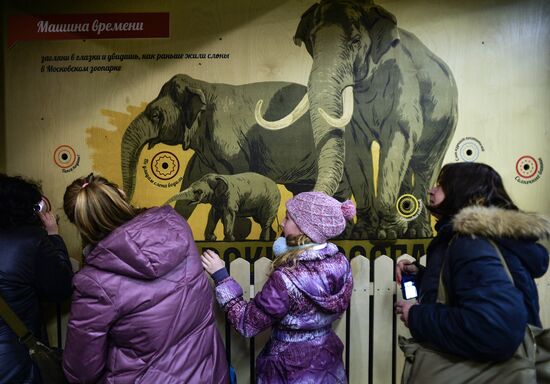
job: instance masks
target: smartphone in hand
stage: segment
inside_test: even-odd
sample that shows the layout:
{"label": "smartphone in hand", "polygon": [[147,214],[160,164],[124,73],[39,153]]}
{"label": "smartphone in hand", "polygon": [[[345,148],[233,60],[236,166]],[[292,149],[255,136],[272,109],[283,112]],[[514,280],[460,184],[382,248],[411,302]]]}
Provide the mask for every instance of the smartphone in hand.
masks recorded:
{"label": "smartphone in hand", "polygon": [[406,300],[412,299],[417,297],[418,296],[417,289],[415,283],[415,276],[411,274],[403,274],[402,277],[401,287],[402,291],[403,298]]}
{"label": "smartphone in hand", "polygon": [[42,196],[41,200],[36,204],[35,204],[33,208],[36,213],[42,213],[49,212],[51,209],[51,205],[48,199],[44,196]]}

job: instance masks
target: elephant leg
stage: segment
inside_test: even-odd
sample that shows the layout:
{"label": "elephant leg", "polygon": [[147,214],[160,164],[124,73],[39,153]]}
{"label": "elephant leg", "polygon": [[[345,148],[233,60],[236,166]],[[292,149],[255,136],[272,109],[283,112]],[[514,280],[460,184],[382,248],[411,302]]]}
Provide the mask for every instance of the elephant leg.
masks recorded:
{"label": "elephant leg", "polygon": [[424,185],[425,183],[421,176],[414,171],[413,160],[411,160],[408,168],[402,183],[398,199],[397,211],[400,219],[406,222],[408,227],[405,233],[405,238],[410,238],[425,237],[418,234],[423,233],[423,229],[419,228],[416,224],[421,222],[421,218],[426,215],[425,194],[419,193],[419,186]]}
{"label": "elephant leg", "polygon": [[224,241],[235,241],[235,238],[233,230],[235,224],[236,214],[235,210],[225,207],[222,216],[222,221],[224,228]]}
{"label": "elephant leg", "polygon": [[280,199],[278,199],[273,202],[266,200],[259,208],[256,214],[253,218],[261,227],[260,240],[266,241],[275,240],[276,232],[272,229],[272,225],[276,218],[280,201]]}
{"label": "elephant leg", "polygon": [[236,216],[233,230],[233,234],[235,241],[244,241],[249,235],[252,229],[252,223],[250,219],[246,217],[242,217]]}
{"label": "elephant leg", "polygon": [[412,238],[424,238],[433,237],[433,232],[431,224],[431,216],[426,206],[429,202],[425,196],[427,189],[431,183],[423,176],[419,173],[416,173],[415,181],[416,181],[413,194],[418,200],[421,205],[419,215],[409,222],[409,226],[405,237]]}
{"label": "elephant leg", "polygon": [[[181,187],[179,191],[182,191],[189,187],[192,183],[200,179],[204,174],[216,172],[214,170],[208,167],[201,162],[196,154],[194,154],[189,161],[185,170]],[[190,204],[184,200],[180,200],[176,202],[174,209],[187,220],[190,217],[194,210],[197,204]]]}
{"label": "elephant leg", "polygon": [[361,144],[347,140],[346,150],[345,177],[348,181],[356,203],[357,213],[356,221],[348,238],[359,239],[373,238],[378,224],[378,217],[372,208],[375,194],[374,186],[373,166],[371,144],[365,139]]}
{"label": "elephant leg", "polygon": [[204,235],[206,241],[216,241],[217,238],[214,232],[217,224],[220,219],[220,216],[218,210],[213,206],[211,206],[211,208],[209,212],[207,223],[205,230]]}
{"label": "elephant leg", "polygon": [[265,241],[271,241],[275,239],[276,233],[273,229],[271,225],[271,222],[272,224],[274,220],[274,216],[268,223],[265,223],[261,225],[261,227],[260,240]]}
{"label": "elephant leg", "polygon": [[399,218],[396,205],[398,197],[405,174],[412,155],[413,145],[401,131],[397,130],[391,137],[389,141],[382,141],[380,144],[380,153],[378,183],[378,191],[374,205],[376,211],[380,220],[378,226],[377,234],[379,239],[395,239],[404,234],[407,229],[407,222]]}
{"label": "elephant leg", "polygon": [[415,155],[412,159],[411,162],[415,170],[415,182],[413,190],[413,194],[419,201],[422,205],[422,210],[418,216],[409,223],[409,228],[406,235],[411,238],[425,238],[433,236],[433,231],[431,223],[431,216],[427,207],[429,203],[427,196],[428,189],[435,184],[437,176],[438,175],[443,155],[440,156],[440,159],[434,158],[422,159]]}

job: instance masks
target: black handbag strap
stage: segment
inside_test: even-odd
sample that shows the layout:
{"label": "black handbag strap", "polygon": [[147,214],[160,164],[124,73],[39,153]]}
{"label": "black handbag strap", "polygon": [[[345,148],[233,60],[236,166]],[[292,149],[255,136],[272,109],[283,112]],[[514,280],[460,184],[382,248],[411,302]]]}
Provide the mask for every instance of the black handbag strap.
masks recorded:
{"label": "black handbag strap", "polygon": [[[443,272],[444,268],[451,244],[456,237],[456,234],[451,240],[447,246],[446,256],[442,262],[439,279],[438,292],[437,299],[437,303],[446,304],[449,302],[448,295],[443,279]],[[500,259],[501,263],[505,270],[513,285],[515,286],[515,283],[505,260],[499,248],[496,244],[492,239],[487,238],[486,240],[490,243],[495,250]]]}

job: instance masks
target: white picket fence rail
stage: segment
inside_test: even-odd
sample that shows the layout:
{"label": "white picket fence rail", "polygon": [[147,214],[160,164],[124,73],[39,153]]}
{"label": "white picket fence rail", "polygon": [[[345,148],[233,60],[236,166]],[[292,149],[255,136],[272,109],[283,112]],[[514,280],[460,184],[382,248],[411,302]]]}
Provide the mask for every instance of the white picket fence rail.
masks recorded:
{"label": "white picket fence rail", "polygon": [[[351,261],[354,285],[350,308],[334,326],[336,332],[345,345],[344,360],[350,384],[381,384],[400,383],[404,357],[397,344],[397,335],[410,336],[409,331],[393,313],[393,303],[403,297],[394,280],[394,260],[386,255],[375,258],[373,266],[369,259],[363,256],[356,256]],[[253,338],[247,339],[235,332],[226,322],[224,313],[217,307],[216,318],[221,334],[225,336],[228,357],[237,374],[239,384],[254,383],[256,357],[270,337],[270,330],[266,330]],[[260,291],[266,281],[271,261],[263,256],[252,264],[242,258],[236,259],[229,265],[231,275],[243,288],[245,298],[249,299],[254,296],[254,292]],[[550,271],[537,281],[541,311],[541,320],[545,326],[550,326]],[[406,258],[413,260],[412,256],[402,255],[396,261]],[[425,255],[419,260],[425,264]]]}

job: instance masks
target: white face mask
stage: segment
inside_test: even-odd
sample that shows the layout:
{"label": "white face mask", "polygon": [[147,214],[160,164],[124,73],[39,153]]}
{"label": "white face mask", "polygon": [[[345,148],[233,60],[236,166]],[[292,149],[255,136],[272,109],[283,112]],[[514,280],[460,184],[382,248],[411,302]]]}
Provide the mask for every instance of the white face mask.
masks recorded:
{"label": "white face mask", "polygon": [[[272,248],[274,256],[277,257],[287,252],[295,250],[309,248],[313,249],[317,249],[318,244],[311,243],[295,246],[288,246],[287,242],[285,237],[281,236],[274,242]],[[323,244],[321,248],[325,246]]]}
{"label": "white face mask", "polygon": [[283,254],[288,251],[288,246],[286,242],[286,238],[281,236],[274,242],[272,248],[274,256],[277,257]]}

